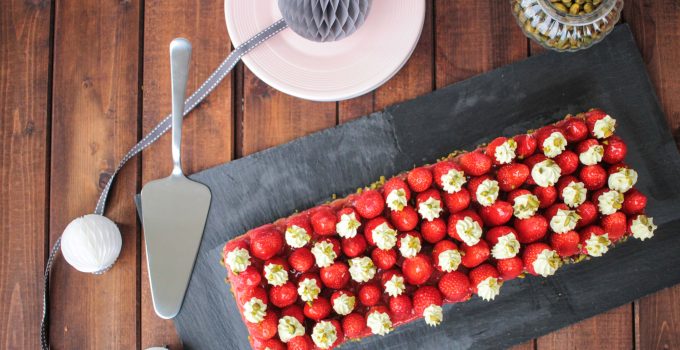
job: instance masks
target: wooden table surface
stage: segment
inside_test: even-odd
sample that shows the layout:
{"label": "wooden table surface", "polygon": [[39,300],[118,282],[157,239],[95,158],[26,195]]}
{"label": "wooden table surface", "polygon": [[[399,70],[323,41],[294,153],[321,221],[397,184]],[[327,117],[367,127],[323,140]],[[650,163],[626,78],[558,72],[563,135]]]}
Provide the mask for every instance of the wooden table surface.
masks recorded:
{"label": "wooden table surface", "polygon": [[[195,44],[188,91],[193,91],[231,50],[220,0],[161,0],[88,1],[4,0],[0,12],[0,349],[39,349],[39,326],[41,315],[42,275],[49,249],[72,218],[92,212],[98,195],[123,154],[170,111],[168,45],[172,38],[184,35]],[[296,99],[271,89],[241,64],[184,123],[185,170],[195,172],[334,125],[543,51],[525,38],[513,18],[507,1],[427,0],[427,16],[420,42],[408,64],[390,81],[372,93],[340,103],[317,103]],[[174,350],[182,347],[171,322],[158,319],[153,312],[146,268],[142,235],[132,198],[147,181],[166,175],[170,170],[169,134],[126,166],[115,183],[106,214],[120,225],[124,246],[117,264],[101,277],[77,272],[59,258],[52,278],[52,323],[50,338],[54,349],[132,349],[167,344]],[[593,349],[680,349],[680,286],[676,286],[516,347],[522,349],[588,348]],[[673,134],[680,139],[680,0],[627,0],[623,20],[631,26]]]}

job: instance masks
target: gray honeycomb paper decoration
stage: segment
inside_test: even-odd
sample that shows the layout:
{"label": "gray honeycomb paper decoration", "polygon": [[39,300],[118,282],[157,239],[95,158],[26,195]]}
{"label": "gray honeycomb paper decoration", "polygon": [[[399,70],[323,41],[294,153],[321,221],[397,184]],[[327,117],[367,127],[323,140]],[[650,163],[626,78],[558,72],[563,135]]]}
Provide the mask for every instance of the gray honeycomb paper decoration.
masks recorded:
{"label": "gray honeycomb paper decoration", "polygon": [[355,32],[365,21],[371,7],[372,0],[278,0],[278,5],[281,13],[288,26],[297,34],[307,39],[318,42],[336,41],[345,38]]}

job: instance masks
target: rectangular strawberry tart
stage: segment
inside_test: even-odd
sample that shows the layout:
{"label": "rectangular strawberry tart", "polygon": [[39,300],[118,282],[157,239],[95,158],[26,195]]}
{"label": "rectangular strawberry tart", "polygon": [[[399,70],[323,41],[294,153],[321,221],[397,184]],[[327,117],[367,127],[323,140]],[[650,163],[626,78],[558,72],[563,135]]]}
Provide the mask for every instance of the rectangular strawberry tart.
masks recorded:
{"label": "rectangular strawberry tart", "polygon": [[628,149],[623,140],[614,135],[616,120],[601,110],[593,109],[532,132],[508,138],[498,137],[486,145],[470,152],[457,152],[432,165],[419,167],[327,204],[318,206],[254,229],[224,245],[222,262],[228,273],[228,280],[254,349],[331,349],[345,342],[373,335],[385,336],[401,324],[420,321],[434,327],[443,321],[442,304],[468,301],[475,296],[490,302],[501,292],[503,284],[525,274],[550,277],[563,265],[603,255],[615,244],[630,236],[642,240],[652,237],[656,228],[651,217],[645,216],[646,196],[635,189],[638,173],[623,162]]}

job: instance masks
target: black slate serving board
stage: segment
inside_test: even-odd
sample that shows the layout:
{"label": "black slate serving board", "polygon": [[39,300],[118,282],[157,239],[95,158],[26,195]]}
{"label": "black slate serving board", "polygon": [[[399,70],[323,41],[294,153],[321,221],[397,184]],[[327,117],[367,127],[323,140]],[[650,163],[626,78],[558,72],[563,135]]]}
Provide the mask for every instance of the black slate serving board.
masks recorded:
{"label": "black slate serving board", "polygon": [[532,277],[506,282],[496,300],[486,303],[475,297],[469,302],[445,306],[444,324],[433,329],[420,321],[401,327],[386,337],[371,337],[361,342],[345,344],[342,349],[445,349],[478,349],[506,347],[549,332],[680,282],[680,160],[630,31],[626,25],[620,25],[601,43],[586,51],[575,53],[549,53],[522,61],[447,87],[408,102],[392,106],[383,111],[193,175],[193,179],[208,185],[212,192],[212,202],[199,254],[182,310],[174,322],[187,349],[248,349],[247,333],[225,280],[226,272],[219,262],[222,243],[252,228],[329,199],[332,194],[346,194],[384,175],[388,176],[437,159],[455,149],[469,149],[498,135],[512,135],[593,107],[604,108],[620,122],[617,131],[629,144],[628,163],[640,173],[637,187],[649,196],[648,211],[659,227],[656,237],[646,241],[630,240],[618,246],[603,257],[564,267],[548,279]]}

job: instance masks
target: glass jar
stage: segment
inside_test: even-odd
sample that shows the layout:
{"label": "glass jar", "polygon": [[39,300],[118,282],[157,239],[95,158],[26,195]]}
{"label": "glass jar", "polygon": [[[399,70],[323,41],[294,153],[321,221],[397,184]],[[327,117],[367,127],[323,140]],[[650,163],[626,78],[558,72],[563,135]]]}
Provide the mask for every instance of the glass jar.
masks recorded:
{"label": "glass jar", "polygon": [[606,35],[610,33],[614,26],[619,20],[623,5],[623,0],[510,0],[515,17],[526,36],[532,39],[545,48],[557,51],[575,51],[587,48],[603,39]]}

